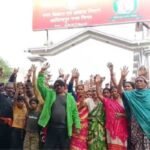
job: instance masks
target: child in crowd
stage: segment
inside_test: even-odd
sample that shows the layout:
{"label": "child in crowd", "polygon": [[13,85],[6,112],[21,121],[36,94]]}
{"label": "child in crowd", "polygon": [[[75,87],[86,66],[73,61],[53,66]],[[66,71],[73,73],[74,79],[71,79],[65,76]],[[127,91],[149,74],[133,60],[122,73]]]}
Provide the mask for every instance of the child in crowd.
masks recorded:
{"label": "child in crowd", "polygon": [[[39,148],[39,138],[40,140],[39,134],[39,130],[38,121],[40,114],[41,109],[43,104],[43,100],[37,88],[36,83],[36,69],[35,65],[32,65],[31,69],[29,69],[28,76],[28,81],[29,79],[30,81],[29,76],[30,78],[32,73],[32,87],[31,87],[33,92],[33,96],[31,97],[29,97],[28,96],[29,100],[26,99],[25,103],[28,111],[26,119],[26,125],[25,130],[26,128],[26,133],[24,143],[24,150],[38,150]],[[28,93],[26,92],[25,92],[26,94]]]}

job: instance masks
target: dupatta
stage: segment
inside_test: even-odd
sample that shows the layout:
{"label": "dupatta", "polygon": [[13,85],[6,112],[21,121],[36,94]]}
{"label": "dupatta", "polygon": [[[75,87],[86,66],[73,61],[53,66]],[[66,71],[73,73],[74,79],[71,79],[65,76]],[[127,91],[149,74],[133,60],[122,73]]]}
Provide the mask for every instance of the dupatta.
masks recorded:
{"label": "dupatta", "polygon": [[[137,121],[148,138],[150,139],[150,89],[144,89],[140,90],[126,91],[124,93],[125,101],[127,101],[130,108]],[[129,109],[128,107],[127,109]]]}

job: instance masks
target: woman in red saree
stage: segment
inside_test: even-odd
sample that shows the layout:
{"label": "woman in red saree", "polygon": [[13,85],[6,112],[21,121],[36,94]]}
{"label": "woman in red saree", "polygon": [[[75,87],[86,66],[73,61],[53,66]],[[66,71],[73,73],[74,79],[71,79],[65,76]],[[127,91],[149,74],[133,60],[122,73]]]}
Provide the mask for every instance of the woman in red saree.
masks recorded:
{"label": "woman in red saree", "polygon": [[81,125],[80,134],[77,134],[77,133],[73,131],[73,134],[71,140],[71,144],[70,149],[73,150],[88,150],[88,144],[87,140],[88,134],[88,107],[85,103],[86,97],[85,99],[84,85],[78,85],[77,88],[77,105],[80,119]]}
{"label": "woman in red saree", "polygon": [[103,102],[105,110],[106,120],[105,125],[107,134],[107,138],[108,150],[127,150],[127,142],[128,134],[127,121],[124,107],[122,101],[122,100],[119,93],[118,94],[117,88],[112,88],[111,91],[111,98],[104,98],[102,94],[100,89],[102,82],[102,78],[98,75],[97,75],[95,80],[96,84],[96,88],[97,94],[99,99]]}

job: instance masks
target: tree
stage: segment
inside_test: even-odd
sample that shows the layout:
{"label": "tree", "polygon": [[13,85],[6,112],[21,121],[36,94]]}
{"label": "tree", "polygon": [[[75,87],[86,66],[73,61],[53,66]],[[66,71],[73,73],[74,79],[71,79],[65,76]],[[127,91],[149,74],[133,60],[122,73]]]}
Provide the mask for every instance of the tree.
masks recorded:
{"label": "tree", "polygon": [[1,58],[0,59],[0,73],[1,71],[0,76],[0,82],[7,82],[9,77],[10,77],[12,70],[7,62]]}

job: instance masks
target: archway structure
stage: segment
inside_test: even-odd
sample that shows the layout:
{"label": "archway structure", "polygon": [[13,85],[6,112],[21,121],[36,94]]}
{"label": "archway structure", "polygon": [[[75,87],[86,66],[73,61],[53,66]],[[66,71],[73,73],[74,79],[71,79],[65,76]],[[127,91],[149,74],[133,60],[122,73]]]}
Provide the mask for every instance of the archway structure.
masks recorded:
{"label": "archway structure", "polygon": [[115,36],[101,32],[97,30],[93,30],[89,29],[90,30],[85,30],[74,35],[65,40],[55,44],[41,47],[30,48],[29,47],[28,52],[34,55],[35,54],[42,56],[53,56],[58,54],[85,41],[89,39],[94,39],[98,41],[113,45],[119,47],[135,52],[139,51],[142,49],[147,50],[145,49],[149,49],[150,45],[150,40],[145,40],[140,42],[134,41],[132,41]]}
{"label": "archway structure", "polygon": [[115,36],[96,30],[90,29],[86,29],[88,30],[83,30],[83,31],[76,34],[58,43],[51,45],[46,45],[48,46],[29,48],[27,51],[32,54],[34,55],[45,56],[52,56],[56,55],[81,43],[89,39],[92,39],[109,44],[125,49],[133,52],[133,77],[136,76],[137,70],[138,69],[140,65],[144,65],[144,62],[147,66],[148,69],[149,67],[149,62],[148,57],[150,54],[150,40],[143,40],[139,42],[140,41],[133,41],[119,37]]}

